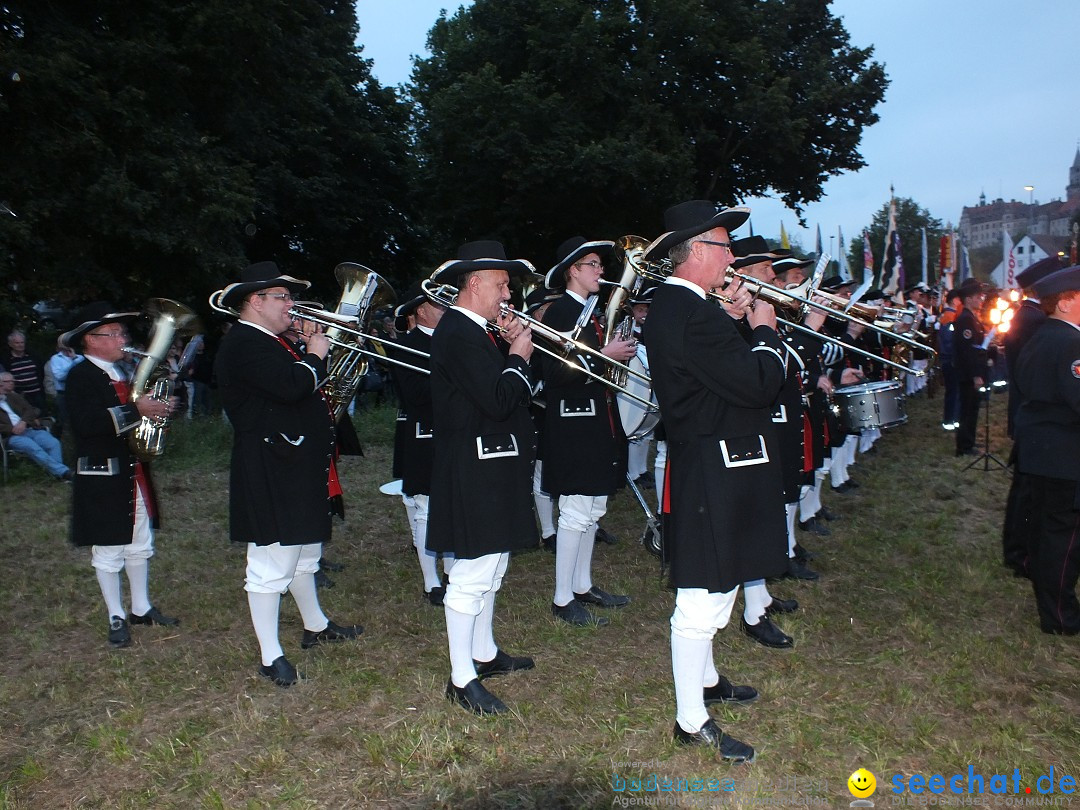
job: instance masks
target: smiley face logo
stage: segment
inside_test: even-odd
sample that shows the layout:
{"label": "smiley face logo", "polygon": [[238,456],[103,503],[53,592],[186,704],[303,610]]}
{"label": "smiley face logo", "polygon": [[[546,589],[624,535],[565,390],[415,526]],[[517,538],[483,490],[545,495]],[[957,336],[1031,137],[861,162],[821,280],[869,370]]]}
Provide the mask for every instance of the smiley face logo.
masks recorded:
{"label": "smiley face logo", "polygon": [[847,782],[849,791],[855,798],[866,798],[872,795],[876,789],[876,779],[873,773],[864,768],[860,768],[851,774]]}

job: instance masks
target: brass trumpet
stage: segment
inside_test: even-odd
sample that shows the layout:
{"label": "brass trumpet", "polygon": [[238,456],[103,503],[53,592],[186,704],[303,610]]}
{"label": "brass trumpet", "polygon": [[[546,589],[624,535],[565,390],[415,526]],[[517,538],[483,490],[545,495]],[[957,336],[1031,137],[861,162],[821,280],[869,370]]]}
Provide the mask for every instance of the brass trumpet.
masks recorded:
{"label": "brass trumpet", "polygon": [[[500,317],[516,318],[530,327],[533,333],[535,349],[570,366],[576,370],[648,408],[655,408],[655,404],[647,401],[611,381],[606,375],[593,372],[582,355],[588,355],[608,365],[608,373],[613,369],[618,369],[651,385],[650,377],[610,358],[590,346],[544,324],[540,321],[511,308],[505,303],[500,303]],[[421,287],[430,300],[447,307],[454,306],[459,289],[447,284],[440,284],[429,278],[421,282]],[[487,329],[500,335],[504,330],[496,323],[488,320]],[[570,359],[570,354],[578,355],[580,364]],[[539,344],[534,338],[539,338],[551,345]]]}

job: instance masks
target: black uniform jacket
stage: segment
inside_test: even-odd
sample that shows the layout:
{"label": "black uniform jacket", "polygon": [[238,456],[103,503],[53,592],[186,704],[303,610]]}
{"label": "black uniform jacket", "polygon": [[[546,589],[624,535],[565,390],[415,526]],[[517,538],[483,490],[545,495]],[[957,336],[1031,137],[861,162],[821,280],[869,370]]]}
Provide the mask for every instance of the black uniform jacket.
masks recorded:
{"label": "black uniform jacket", "polygon": [[711,592],[725,592],[744,582],[781,573],[786,565],[786,529],[778,445],[770,413],[786,375],[781,341],[774,330],[762,326],[753,331],[750,346],[740,335],[733,321],[716,301],[705,301],[693,291],[669,281],[656,290],[644,330],[649,352],[652,383],[659,402],[668,441],[667,483],[664,508],[666,553],[670,560],[672,585],[681,588],[704,588]]}
{"label": "black uniform jacket", "polygon": [[505,356],[485,329],[453,307],[443,315],[432,338],[431,358],[434,417],[434,461],[431,484],[427,546],[430,551],[453,552],[456,557],[473,559],[481,556],[536,546],[539,542],[532,502],[532,479],[535,456],[535,431],[529,411],[531,389],[528,364],[516,355]]}
{"label": "black uniform jacket", "polygon": [[[607,496],[613,494],[625,481],[627,443],[617,411],[612,403],[608,386],[576,370],[574,364],[587,363],[591,372],[603,376],[609,366],[585,353],[571,355],[567,364],[537,351],[533,359],[539,361],[540,373],[544,380],[545,424],[542,434],[543,491],[554,497],[565,495]],[[571,332],[585,307],[570,294],[565,294],[550,305],[543,318],[543,323],[564,333]],[[577,341],[598,350],[602,344],[595,318],[585,325],[577,337]]]}
{"label": "black uniform jacket", "polygon": [[[75,439],[76,464],[73,485],[73,507],[70,538],[75,546],[108,545],[126,545],[132,542],[135,507],[135,482],[137,458],[128,444],[128,434],[138,426],[141,418],[133,403],[122,404],[109,375],[88,359],[73,366],[67,379],[65,392],[71,429]],[[144,476],[150,490],[147,497],[152,527],[157,529],[159,514],[149,463],[143,463]]]}
{"label": "black uniform jacket", "polygon": [[1009,385],[1008,400],[1008,414],[1007,431],[1009,436],[1014,436],[1015,418],[1021,402],[1018,387],[1015,383],[1016,367],[1022,349],[1037,330],[1047,320],[1047,316],[1042,310],[1037,302],[1030,299],[1024,299],[1018,308],[1003,341]]}
{"label": "black uniform jacket", "polygon": [[[429,494],[433,459],[433,411],[430,376],[392,363],[391,373],[397,387],[401,402],[399,420],[396,424],[394,456],[395,462],[395,475],[402,478],[402,490],[405,495]],[[430,354],[431,337],[418,327],[400,339],[401,344]],[[430,368],[429,360],[414,354],[394,351],[392,347],[387,348],[391,355],[419,368]]]}
{"label": "black uniform jacket", "polygon": [[327,374],[325,361],[310,353],[299,359],[276,337],[241,321],[226,333],[216,357],[215,369],[223,406],[234,430],[230,483],[230,539],[242,543],[296,545],[328,541],[331,533],[331,506],[328,487],[329,466],[335,442],[333,416],[319,389]]}
{"label": "black uniform jacket", "polygon": [[[1015,435],[1018,446],[1019,468],[1023,473],[1080,482],[1080,329],[1056,318],[1050,318],[1029,340],[1020,354],[1015,373],[1022,400],[1016,419]],[[1080,508],[1080,500],[1073,507]]]}
{"label": "black uniform jacket", "polygon": [[958,382],[970,385],[975,377],[987,378],[987,352],[982,347],[984,332],[975,314],[969,309],[965,308],[957,317],[954,323],[954,360]]}

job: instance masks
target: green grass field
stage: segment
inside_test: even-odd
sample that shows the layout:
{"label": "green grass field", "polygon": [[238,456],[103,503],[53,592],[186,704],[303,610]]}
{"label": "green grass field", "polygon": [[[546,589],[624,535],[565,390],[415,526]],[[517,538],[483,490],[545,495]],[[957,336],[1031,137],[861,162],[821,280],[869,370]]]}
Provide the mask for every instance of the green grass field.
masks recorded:
{"label": "green grass field", "polygon": [[[1000,527],[1008,475],[964,468],[938,423],[940,400],[908,402],[909,424],[887,432],[876,451],[851,468],[859,493],[826,496],[826,504],[843,515],[829,538],[799,537],[818,557],[819,583],[774,582],[774,595],[797,598],[803,609],[777,622],[797,640],[794,651],[767,650],[741,634],[737,613],[715,642],[717,666],[735,682],[756,685],[762,698],[752,706],[713,711],[721,727],[757,747],[757,763],[729,768],[704,751],[674,746],[668,622],[673,601],[654,559],[637,543],[645,519],[628,492],[617,495],[603,524],[622,539],[617,546],[598,546],[593,564],[597,585],[634,597],[604,628],[572,629],[550,617],[553,558],[542,551],[513,557],[496,609],[496,636],[504,650],[534,655],[537,669],[488,682],[513,711],[502,718],[478,719],[444,700],[449,669],[442,612],[425,601],[400,499],[378,494],[389,477],[393,413],[379,408],[357,420],[367,456],[341,462],[348,512],[326,555],[348,567],[322,595],[325,612],[340,623],[362,622],[367,629],[359,642],[300,651],[301,624],[290,599],[282,604],[282,644],[306,680],[285,691],[256,676],[258,653],[243,594],[244,553],[227,541],[228,427],[215,421],[178,424],[157,473],[165,514],[151,573],[152,597],[164,612],[182,617],[180,628],[133,628],[134,646],[114,652],[104,643],[107,618],[88,557],[66,543],[69,489],[22,460],[3,489],[0,543],[5,569],[0,597],[0,808],[502,808],[605,808],[656,794],[614,789],[634,777],[717,780],[723,790],[663,794],[678,806],[762,807],[800,799],[831,807],[848,807],[847,775],[863,766],[878,777],[877,806],[891,805],[893,776],[1022,772],[1022,790],[1050,771],[1080,777],[1078,640],[1039,633],[1030,587],[1000,566]],[[1009,442],[995,428],[992,449],[1005,459]],[[995,420],[1004,421],[1004,396],[996,395]]]}

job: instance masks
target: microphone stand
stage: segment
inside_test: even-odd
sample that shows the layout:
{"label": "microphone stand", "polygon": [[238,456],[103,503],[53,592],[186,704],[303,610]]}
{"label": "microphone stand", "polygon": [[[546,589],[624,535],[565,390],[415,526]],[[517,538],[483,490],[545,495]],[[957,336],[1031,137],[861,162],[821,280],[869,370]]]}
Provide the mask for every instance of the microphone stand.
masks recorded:
{"label": "microphone stand", "polygon": [[[1008,470],[1007,466],[990,452],[991,402],[993,391],[990,376],[992,364],[988,358],[987,363],[987,371],[984,377],[984,385],[980,392],[985,392],[984,447],[984,452],[964,468],[964,472],[971,469],[982,463],[982,471],[986,472],[995,469]],[[991,468],[991,462],[998,466]]]}

